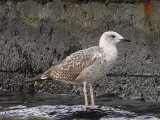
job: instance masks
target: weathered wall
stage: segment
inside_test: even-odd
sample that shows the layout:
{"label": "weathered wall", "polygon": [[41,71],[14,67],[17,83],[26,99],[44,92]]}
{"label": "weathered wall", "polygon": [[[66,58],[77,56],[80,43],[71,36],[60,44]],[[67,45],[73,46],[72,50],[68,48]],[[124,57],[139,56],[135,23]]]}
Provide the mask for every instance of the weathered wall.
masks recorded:
{"label": "weathered wall", "polygon": [[131,4],[127,3],[117,3],[111,2],[105,5],[105,2],[76,2],[64,0],[59,0],[49,1],[44,4],[43,3],[30,0],[25,1],[20,1],[16,2],[10,1],[0,3],[0,79],[0,89],[14,91],[18,90],[31,91],[35,90],[39,92],[42,91],[46,91],[54,93],[72,93],[81,94],[81,89],[79,86],[71,85],[60,82],[52,81],[54,82],[46,82],[36,85],[21,85],[21,82],[27,79],[44,72],[47,69],[63,60],[68,55],[78,50],[89,47],[94,45],[98,45],[100,35],[105,31],[112,30],[117,32],[132,39],[132,43],[122,43],[117,46],[119,53],[119,57],[116,64],[112,69],[108,75],[94,85],[95,91],[97,95],[106,93],[115,94],[125,97],[138,98],[143,99],[160,101],[160,9],[159,11],[160,1],[152,1],[150,17],[145,14],[143,3],[139,2]]}

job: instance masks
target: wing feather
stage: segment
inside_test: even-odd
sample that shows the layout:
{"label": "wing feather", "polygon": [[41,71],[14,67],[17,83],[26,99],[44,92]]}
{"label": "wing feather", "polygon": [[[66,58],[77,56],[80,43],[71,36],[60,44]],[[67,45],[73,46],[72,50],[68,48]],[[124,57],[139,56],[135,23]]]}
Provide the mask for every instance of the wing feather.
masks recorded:
{"label": "wing feather", "polygon": [[[98,47],[93,47],[83,50],[77,52],[72,54],[69,56],[59,64],[55,66],[54,66],[43,74],[42,76],[46,76],[45,73],[51,76],[47,76],[53,78],[51,79],[61,80],[70,81],[74,81],[84,69],[91,65],[95,62],[100,60],[101,54],[102,53],[101,49],[97,46]],[[49,72],[50,74],[47,73]]]}

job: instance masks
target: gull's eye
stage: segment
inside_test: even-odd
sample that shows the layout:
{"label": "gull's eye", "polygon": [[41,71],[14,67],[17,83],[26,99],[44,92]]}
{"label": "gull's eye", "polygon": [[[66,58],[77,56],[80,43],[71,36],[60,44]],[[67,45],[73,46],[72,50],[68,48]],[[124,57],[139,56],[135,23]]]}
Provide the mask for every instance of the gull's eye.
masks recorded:
{"label": "gull's eye", "polygon": [[117,37],[115,35],[111,35],[112,39],[113,38]]}

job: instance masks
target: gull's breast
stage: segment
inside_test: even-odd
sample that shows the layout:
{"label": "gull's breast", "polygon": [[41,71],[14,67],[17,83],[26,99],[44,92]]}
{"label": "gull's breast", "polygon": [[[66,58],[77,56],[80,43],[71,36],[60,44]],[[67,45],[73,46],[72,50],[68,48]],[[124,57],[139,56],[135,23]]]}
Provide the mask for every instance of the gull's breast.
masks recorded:
{"label": "gull's breast", "polygon": [[[84,69],[77,78],[76,81],[79,82],[92,82],[96,81],[100,79],[108,72],[115,62],[115,61],[117,57],[117,52],[115,51],[108,53],[105,51],[101,52],[103,53],[98,53],[97,55],[101,56],[100,59],[99,59],[90,66]],[[96,56],[95,54],[94,58]]]}

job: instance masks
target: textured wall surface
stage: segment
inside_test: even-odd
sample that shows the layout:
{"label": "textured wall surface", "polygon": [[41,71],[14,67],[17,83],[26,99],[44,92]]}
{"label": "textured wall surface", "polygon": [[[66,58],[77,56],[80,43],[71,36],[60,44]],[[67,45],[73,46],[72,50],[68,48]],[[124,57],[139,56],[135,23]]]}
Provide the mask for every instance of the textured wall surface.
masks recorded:
{"label": "textured wall surface", "polygon": [[35,76],[42,73],[49,68],[54,65],[61,62],[64,58],[74,52],[91,46],[98,45],[99,39],[102,33],[106,31],[111,30],[118,32],[123,36],[129,37],[132,41],[132,43],[122,43],[117,46],[119,56],[115,66],[111,70],[105,77],[94,84],[95,93],[98,95],[106,93],[118,95],[122,97],[137,99],[142,99],[160,101],[160,9],[159,11],[160,2],[155,0],[151,0],[151,7],[149,15],[145,12],[144,5],[141,1],[139,2],[127,3],[110,1],[107,5],[103,2],[92,1],[86,2],[75,2],[72,0],[51,0],[44,3],[31,0],[25,1],[14,1],[0,2],[0,89],[3,90],[15,91],[24,90],[22,91],[40,92],[45,91],[57,94],[61,93],[66,94],[82,94],[82,88],[78,85],[72,85],[56,81],[39,83],[36,85],[20,85],[24,80]]}

